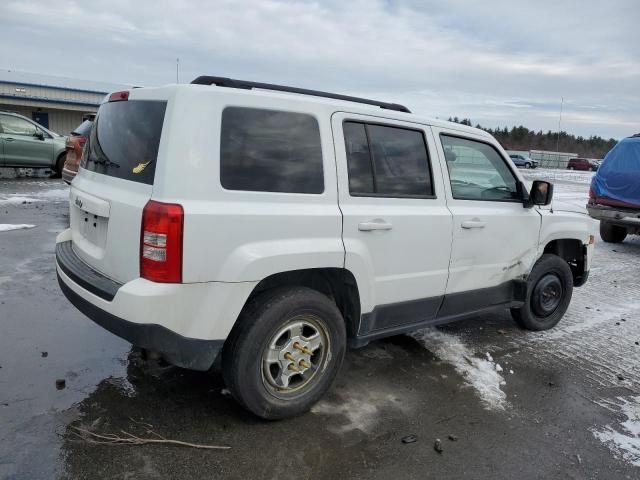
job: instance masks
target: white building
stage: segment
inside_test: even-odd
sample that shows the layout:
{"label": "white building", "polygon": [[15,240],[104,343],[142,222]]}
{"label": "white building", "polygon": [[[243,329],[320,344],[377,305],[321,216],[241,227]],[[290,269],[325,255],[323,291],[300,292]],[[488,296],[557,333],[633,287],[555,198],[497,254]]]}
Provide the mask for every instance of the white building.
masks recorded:
{"label": "white building", "polygon": [[118,84],[81,80],[6,70],[0,70],[0,110],[15,112],[32,119],[53,131],[63,135],[68,134],[83,121],[83,117],[87,114],[96,112],[99,104],[107,93],[119,90],[130,88],[130,86]]}

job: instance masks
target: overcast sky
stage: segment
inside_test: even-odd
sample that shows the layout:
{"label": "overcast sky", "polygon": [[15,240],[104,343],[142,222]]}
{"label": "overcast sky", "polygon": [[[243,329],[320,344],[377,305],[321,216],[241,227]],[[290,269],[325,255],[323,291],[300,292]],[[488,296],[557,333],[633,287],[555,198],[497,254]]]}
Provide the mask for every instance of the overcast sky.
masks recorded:
{"label": "overcast sky", "polygon": [[640,132],[640,0],[535,0],[487,0],[483,1],[431,0],[278,1],[274,0],[150,1],[93,0],[87,1],[56,1],[0,0],[0,68],[94,80],[141,85],[160,85],[175,82],[176,58],[180,57],[180,82],[187,82],[204,73],[361,95],[406,104],[412,111],[431,117],[470,117],[474,123],[492,127],[522,124],[532,129],[557,130],[561,96],[565,98],[561,129],[577,134],[619,138]]}

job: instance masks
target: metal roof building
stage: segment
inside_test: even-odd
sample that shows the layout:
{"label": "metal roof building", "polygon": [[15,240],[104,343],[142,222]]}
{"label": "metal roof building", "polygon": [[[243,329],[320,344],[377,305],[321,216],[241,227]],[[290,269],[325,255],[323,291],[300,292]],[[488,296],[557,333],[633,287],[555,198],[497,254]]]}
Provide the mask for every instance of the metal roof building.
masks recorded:
{"label": "metal roof building", "polygon": [[82,122],[84,116],[91,113],[95,113],[101,101],[107,93],[131,87],[127,85],[81,80],[0,69],[0,110],[11,111],[21,114],[34,120],[50,130],[63,135],[67,134]]}

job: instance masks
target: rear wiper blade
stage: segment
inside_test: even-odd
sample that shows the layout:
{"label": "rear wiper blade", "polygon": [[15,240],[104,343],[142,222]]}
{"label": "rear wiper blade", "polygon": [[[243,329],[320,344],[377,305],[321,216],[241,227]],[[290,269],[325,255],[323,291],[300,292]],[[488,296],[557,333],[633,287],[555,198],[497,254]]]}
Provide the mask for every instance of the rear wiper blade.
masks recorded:
{"label": "rear wiper blade", "polygon": [[108,159],[102,159],[98,160],[90,159],[90,161],[92,161],[96,164],[102,164],[108,167],[109,166],[114,166],[117,168],[121,167],[120,166],[119,164]]}

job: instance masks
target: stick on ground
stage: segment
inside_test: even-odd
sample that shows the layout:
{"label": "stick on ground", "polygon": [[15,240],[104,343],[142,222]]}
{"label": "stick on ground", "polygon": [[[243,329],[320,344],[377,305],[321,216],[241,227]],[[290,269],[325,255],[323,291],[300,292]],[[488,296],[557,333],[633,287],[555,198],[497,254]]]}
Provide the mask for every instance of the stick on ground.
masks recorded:
{"label": "stick on ground", "polygon": [[200,449],[208,449],[225,450],[232,447],[226,446],[199,444],[181,441],[177,440],[167,439],[150,430],[148,432],[160,438],[141,438],[125,431],[121,431],[124,437],[109,433],[100,434],[81,428],[71,426],[70,428],[81,433],[76,435],[91,443],[109,445],[133,445],[156,444],[165,444],[188,447]]}

